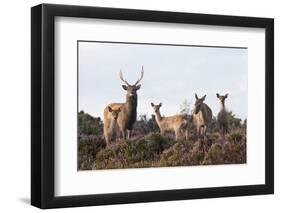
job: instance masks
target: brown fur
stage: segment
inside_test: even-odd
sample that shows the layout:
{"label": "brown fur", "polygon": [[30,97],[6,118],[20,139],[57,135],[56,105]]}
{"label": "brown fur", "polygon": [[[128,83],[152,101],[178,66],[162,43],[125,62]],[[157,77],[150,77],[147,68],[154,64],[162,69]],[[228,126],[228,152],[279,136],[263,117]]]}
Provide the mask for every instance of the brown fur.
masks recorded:
{"label": "brown fur", "polygon": [[142,67],[141,77],[137,80],[135,84],[131,85],[125,80],[124,80],[121,70],[120,73],[120,79],[127,85],[122,85],[123,89],[127,91],[126,99],[126,103],[112,103],[107,106],[104,111],[104,122],[107,123],[110,116],[108,113],[107,108],[110,107],[113,109],[117,109],[120,108],[120,112],[117,121],[118,128],[121,133],[123,138],[126,139],[126,131],[127,133],[127,137],[129,140],[134,123],[136,121],[137,113],[137,90],[139,90],[141,86],[139,83],[142,80],[144,72]]}
{"label": "brown fur", "polygon": [[161,116],[160,111],[160,107],[162,106],[161,102],[158,106],[152,103],[151,104],[155,112],[156,116],[156,121],[159,127],[161,135],[165,135],[163,134],[167,131],[174,131],[175,135],[175,139],[176,141],[180,138],[178,137],[183,137],[185,134],[185,138],[188,139],[187,124],[188,121],[187,116],[186,114],[178,114],[173,116],[165,117]]}
{"label": "brown fur", "polygon": [[118,127],[117,122],[118,117],[121,110],[121,108],[113,108],[109,106],[105,108],[104,113],[104,117],[106,117],[106,119],[104,119],[104,137],[106,141],[106,144],[109,145],[111,141],[115,139],[117,132]]}
{"label": "brown fur", "polygon": [[205,100],[206,95],[201,98],[198,98],[197,94],[195,94],[196,99],[195,106],[193,113],[193,121],[195,125],[197,130],[197,134],[199,138],[205,138],[206,136],[207,128],[212,119],[212,111],[208,105],[202,102]]}

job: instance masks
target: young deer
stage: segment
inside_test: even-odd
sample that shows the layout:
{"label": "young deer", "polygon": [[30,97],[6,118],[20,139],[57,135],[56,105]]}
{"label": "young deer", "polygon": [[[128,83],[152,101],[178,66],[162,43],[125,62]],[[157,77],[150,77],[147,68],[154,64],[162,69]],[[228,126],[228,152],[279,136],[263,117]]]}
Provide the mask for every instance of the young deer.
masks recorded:
{"label": "young deer", "polygon": [[121,80],[126,85],[122,85],[123,89],[127,91],[126,99],[125,103],[112,103],[107,106],[104,111],[104,122],[107,122],[109,112],[107,107],[111,107],[112,109],[116,109],[120,108],[121,110],[118,116],[117,121],[118,126],[123,138],[126,139],[126,130],[127,132],[127,137],[129,140],[137,115],[137,90],[139,90],[141,86],[139,83],[142,79],[144,74],[143,68],[142,66],[141,76],[136,82],[136,83],[132,85],[127,82],[123,77],[121,69],[120,72],[119,76]]}
{"label": "young deer", "polygon": [[218,114],[217,118],[219,126],[220,130],[221,128],[223,139],[225,136],[228,132],[228,115],[225,108],[225,100],[228,96],[228,94],[223,95],[219,95],[218,92],[216,95],[219,100],[220,100],[221,106],[220,112]]}
{"label": "young deer", "polygon": [[109,105],[107,108],[108,114],[107,112],[103,115],[107,118],[105,119],[104,120],[104,136],[106,141],[107,147],[113,139],[116,137],[117,131],[117,119],[119,114],[121,110],[120,108],[116,109],[112,109]]}
{"label": "young deer", "polygon": [[206,136],[207,127],[211,121],[212,119],[212,111],[208,105],[204,103],[203,103],[206,97],[206,95],[205,94],[202,98],[198,98],[197,94],[195,94],[196,101],[195,102],[195,106],[193,112],[193,121],[195,125],[197,130],[197,134],[199,138],[205,138]]}
{"label": "young deer", "polygon": [[156,116],[156,121],[159,127],[161,135],[164,135],[165,132],[171,130],[169,131],[174,131],[176,142],[180,137],[184,136],[187,140],[188,139],[188,135],[187,128],[188,119],[186,114],[178,114],[173,116],[165,117],[161,116],[160,112],[160,108],[162,105],[162,103],[155,105],[154,103],[150,103],[153,108],[155,112]]}

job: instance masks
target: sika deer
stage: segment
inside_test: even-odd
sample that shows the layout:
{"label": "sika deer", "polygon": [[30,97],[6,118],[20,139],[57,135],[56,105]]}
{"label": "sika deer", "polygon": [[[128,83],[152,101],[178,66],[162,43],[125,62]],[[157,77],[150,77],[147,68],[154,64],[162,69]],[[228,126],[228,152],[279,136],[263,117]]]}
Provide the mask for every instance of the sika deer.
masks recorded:
{"label": "sika deer", "polygon": [[155,112],[156,116],[156,121],[159,127],[161,135],[164,135],[165,132],[171,130],[169,131],[174,131],[175,135],[175,139],[176,141],[180,138],[179,137],[185,136],[186,139],[188,139],[187,125],[188,121],[187,114],[178,114],[173,116],[165,117],[161,116],[160,112],[160,108],[162,105],[162,103],[155,105],[154,103],[150,103],[153,108]]}
{"label": "sika deer", "polygon": [[225,108],[225,100],[228,96],[228,94],[224,95],[226,96],[220,95],[217,93],[216,95],[219,100],[220,100],[221,106],[220,112],[218,114],[217,118],[219,126],[220,130],[221,128],[223,139],[225,136],[228,132],[228,115]]}
{"label": "sika deer", "polygon": [[117,122],[118,126],[123,138],[126,139],[126,130],[127,132],[127,137],[129,140],[133,126],[136,120],[137,114],[137,90],[139,90],[141,86],[139,83],[142,79],[144,74],[143,68],[142,66],[141,76],[136,82],[136,83],[132,85],[130,84],[124,79],[121,70],[119,75],[121,80],[126,84],[122,85],[123,89],[127,91],[126,99],[126,103],[112,103],[107,106],[104,111],[104,123],[105,121],[109,116],[108,106],[112,108],[112,109],[116,109],[120,108],[121,110],[117,119]]}
{"label": "sika deer", "polygon": [[[109,145],[111,141],[115,139],[117,132],[117,127],[118,129],[117,123],[117,119],[119,114],[121,110],[120,108],[116,109],[112,109],[109,105],[104,112],[104,117],[105,115],[106,119],[104,119],[104,135],[106,142],[107,146]],[[107,113],[108,112],[110,113]]]}
{"label": "sika deer", "polygon": [[208,105],[204,103],[203,103],[206,97],[206,95],[205,94],[202,98],[198,98],[197,94],[195,94],[196,102],[195,100],[195,105],[193,113],[193,121],[196,127],[197,131],[198,138],[202,138],[203,136],[203,140],[206,137],[207,127],[211,121],[212,119],[212,111]]}

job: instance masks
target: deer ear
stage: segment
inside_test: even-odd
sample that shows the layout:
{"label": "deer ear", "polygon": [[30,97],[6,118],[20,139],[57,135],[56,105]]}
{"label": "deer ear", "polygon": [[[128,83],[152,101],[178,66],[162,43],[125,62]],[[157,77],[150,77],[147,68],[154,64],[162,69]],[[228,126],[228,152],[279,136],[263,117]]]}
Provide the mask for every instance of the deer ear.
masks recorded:
{"label": "deer ear", "polygon": [[195,98],[198,100],[199,99],[196,93],[195,94]]}
{"label": "deer ear", "polygon": [[141,88],[141,85],[138,85],[135,87],[137,91],[138,90]]}
{"label": "deer ear", "polygon": [[118,112],[121,112],[121,107],[119,107],[118,110]]}
{"label": "deer ear", "polygon": [[129,88],[125,85],[122,85],[123,89],[126,90]]}
{"label": "deer ear", "polygon": [[162,105],[161,101],[159,104],[159,107],[163,106]]}
{"label": "deer ear", "polygon": [[228,92],[226,95],[225,93],[225,98],[229,97],[228,96]]}
{"label": "deer ear", "polygon": [[219,98],[219,94],[217,92],[216,94],[217,98]]}
{"label": "deer ear", "polygon": [[206,96],[205,94],[202,98],[202,101],[204,101],[206,97]]}
{"label": "deer ear", "polygon": [[151,106],[154,107],[154,105],[151,101]]}
{"label": "deer ear", "polygon": [[111,107],[109,105],[108,107],[108,111],[111,112],[113,111]]}

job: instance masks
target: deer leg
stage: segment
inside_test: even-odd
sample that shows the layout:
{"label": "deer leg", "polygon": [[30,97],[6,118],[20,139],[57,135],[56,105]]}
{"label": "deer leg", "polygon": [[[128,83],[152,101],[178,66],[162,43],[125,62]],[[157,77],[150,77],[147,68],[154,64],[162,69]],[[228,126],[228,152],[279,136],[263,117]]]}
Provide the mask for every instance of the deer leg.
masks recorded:
{"label": "deer leg", "polygon": [[188,141],[189,139],[189,133],[187,129],[184,131],[185,140]]}
{"label": "deer leg", "polygon": [[230,133],[229,132],[227,123],[225,127],[226,134]]}
{"label": "deer leg", "polygon": [[124,139],[125,141],[126,137],[125,130],[122,129],[120,132],[121,132],[121,136],[123,140]]}
{"label": "deer leg", "polygon": [[199,127],[201,126],[197,127],[197,136],[199,140],[201,136],[201,134],[200,136],[201,132],[201,127]]}
{"label": "deer leg", "polygon": [[179,138],[181,141],[184,137],[184,133],[182,128],[180,128],[179,131]]}
{"label": "deer leg", "polygon": [[219,125],[220,131],[220,133],[223,138],[224,138],[224,128],[222,124]]}
{"label": "deer leg", "polygon": [[175,140],[178,141],[178,134],[179,134],[178,130],[175,130]]}
{"label": "deer leg", "polygon": [[164,132],[164,130],[160,129],[160,133],[163,137],[164,135],[165,130]]}
{"label": "deer leg", "polygon": [[116,141],[120,140],[120,131],[116,131],[116,135],[115,138],[116,136]]}
{"label": "deer leg", "polygon": [[182,134],[183,140],[186,140],[187,142],[188,138],[188,130],[186,129],[184,130],[183,130]]}
{"label": "deer leg", "polygon": [[130,139],[131,135],[131,131],[133,130],[127,130],[127,139]]}
{"label": "deer leg", "polygon": [[113,131],[112,130],[111,137],[110,136],[111,140],[110,138],[111,142],[114,142],[115,140],[116,133],[115,135],[115,133],[117,132]]}
{"label": "deer leg", "polygon": [[181,129],[181,132],[183,140],[184,140],[188,141],[189,137],[189,133],[187,128],[183,128],[185,129]]}
{"label": "deer leg", "polygon": [[204,129],[204,138],[208,137],[207,136],[207,126],[205,124]]}
{"label": "deer leg", "polygon": [[109,146],[109,139],[108,134],[104,134],[105,139],[106,143],[106,146]]}
{"label": "deer leg", "polygon": [[108,140],[107,145],[110,145],[111,143],[112,137],[112,133],[110,132],[108,133],[107,134]]}
{"label": "deer leg", "polygon": [[182,140],[187,139],[187,131],[182,127],[181,129],[180,127],[180,131],[179,134],[180,132],[180,137]]}
{"label": "deer leg", "polygon": [[224,126],[224,135],[225,137],[228,133],[228,127],[226,123]]}
{"label": "deer leg", "polygon": [[204,131],[203,126],[200,126],[200,133],[199,133],[201,140],[204,136],[203,131]]}
{"label": "deer leg", "polygon": [[206,126],[202,126],[201,129],[201,135],[204,141],[206,138]]}

